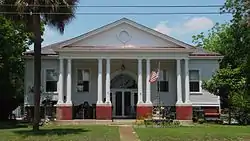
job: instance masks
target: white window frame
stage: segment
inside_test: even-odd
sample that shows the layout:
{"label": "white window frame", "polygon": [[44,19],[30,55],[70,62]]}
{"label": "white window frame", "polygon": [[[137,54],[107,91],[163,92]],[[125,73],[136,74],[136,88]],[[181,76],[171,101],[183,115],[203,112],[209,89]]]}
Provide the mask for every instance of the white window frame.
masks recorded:
{"label": "white window frame", "polygon": [[[58,83],[59,75],[56,68],[45,68],[44,71],[44,78],[43,76],[44,80],[44,92],[47,93],[58,93],[58,86],[59,88]],[[46,87],[47,77],[46,78],[47,74],[47,70],[54,70],[55,72],[56,74],[57,72],[57,90],[53,92],[46,91]]]}
{"label": "white window frame", "polygon": [[[169,86],[170,85],[169,82],[170,82],[169,80],[171,79],[169,78],[169,70],[164,68],[163,69],[160,69],[160,72],[165,70],[167,74],[167,80],[166,81],[168,82],[168,86],[167,86],[168,87],[168,91],[162,91],[161,90],[159,91],[160,93],[167,93],[167,92],[170,92],[170,87]],[[157,83],[161,83],[161,81],[165,81],[165,80],[161,80],[160,74],[159,74],[159,78],[158,80]],[[158,84],[157,84],[157,87],[158,87]],[[158,88],[157,89],[158,89]],[[158,91],[158,90],[157,90]]]}
{"label": "white window frame", "polygon": [[[75,80],[75,92],[78,93],[90,93],[91,89],[91,69],[90,68],[76,68],[75,73],[76,71]],[[89,72],[89,91],[78,92],[77,90],[78,78],[78,71],[79,69],[82,70],[88,70]]]}
{"label": "white window frame", "polygon": [[[199,94],[197,95],[203,94],[202,91],[202,85],[201,74],[201,70],[200,69],[196,69],[192,68],[194,69],[189,69],[189,87],[190,85],[190,81],[191,83],[190,78],[190,71],[198,71],[199,78],[198,82],[199,80],[199,91],[197,92],[193,92],[189,89],[190,90],[190,94]],[[195,82],[197,81],[192,81]]]}

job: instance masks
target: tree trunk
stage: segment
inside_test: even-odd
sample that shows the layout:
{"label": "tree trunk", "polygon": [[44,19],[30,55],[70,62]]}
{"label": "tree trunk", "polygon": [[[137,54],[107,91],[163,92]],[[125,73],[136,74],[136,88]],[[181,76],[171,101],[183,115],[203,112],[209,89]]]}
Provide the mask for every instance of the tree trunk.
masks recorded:
{"label": "tree trunk", "polygon": [[229,113],[228,119],[229,117],[228,122],[230,126],[231,124],[232,114],[232,110],[230,105],[229,109],[228,113]]}
{"label": "tree trunk", "polygon": [[40,30],[41,26],[40,15],[36,14],[34,15],[33,16],[33,31],[35,40],[34,43],[34,115],[33,126],[33,130],[35,131],[39,130],[40,114],[40,97],[41,89],[40,91],[41,83],[41,28]]}

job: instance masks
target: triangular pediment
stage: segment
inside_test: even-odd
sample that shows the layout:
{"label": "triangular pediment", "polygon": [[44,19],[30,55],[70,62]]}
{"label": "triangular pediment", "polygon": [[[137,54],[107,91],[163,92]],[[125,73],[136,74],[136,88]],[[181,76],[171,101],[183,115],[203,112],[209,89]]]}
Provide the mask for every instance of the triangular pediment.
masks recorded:
{"label": "triangular pediment", "polygon": [[192,46],[182,42],[164,34],[158,32],[152,29],[125,18],[124,18],[104,26],[72,39],[65,41],[61,43],[59,48],[68,48],[76,46],[79,47],[79,46],[84,47],[175,47],[188,48],[192,48]]}

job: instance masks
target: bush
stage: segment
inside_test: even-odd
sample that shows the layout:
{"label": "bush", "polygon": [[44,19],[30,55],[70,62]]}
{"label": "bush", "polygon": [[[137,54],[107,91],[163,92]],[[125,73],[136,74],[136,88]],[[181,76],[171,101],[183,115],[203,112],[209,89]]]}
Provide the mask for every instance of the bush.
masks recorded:
{"label": "bush", "polygon": [[193,114],[193,118],[192,119],[194,123],[198,123],[196,122],[200,123],[204,123],[205,121],[205,116],[203,110],[199,109],[201,108],[195,109],[194,107]]}

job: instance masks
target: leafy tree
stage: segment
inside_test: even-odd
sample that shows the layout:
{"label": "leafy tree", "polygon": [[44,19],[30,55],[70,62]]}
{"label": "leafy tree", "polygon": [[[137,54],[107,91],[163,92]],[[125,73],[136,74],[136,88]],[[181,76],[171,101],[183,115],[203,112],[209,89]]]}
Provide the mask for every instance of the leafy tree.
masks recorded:
{"label": "leafy tree", "polygon": [[[250,12],[249,14],[250,6],[250,0],[226,0],[225,5],[223,8],[223,11],[232,12],[233,18],[231,21],[232,23],[231,28],[234,29],[236,35],[238,35],[234,37],[238,40],[237,41],[235,44],[235,46],[237,50],[241,50],[241,54],[238,55],[242,57],[243,71],[246,77],[247,84],[250,84],[250,39]],[[250,96],[250,88],[248,85],[247,90],[248,88],[248,93]]]}
{"label": "leafy tree", "polygon": [[2,90],[0,94],[0,110],[1,112],[0,116],[0,120],[7,120],[12,111],[23,101],[23,85],[24,67],[24,63],[22,57],[22,53],[27,49],[30,35],[27,31],[26,33],[23,24],[20,24],[14,23],[0,16],[0,70],[0,74],[1,78],[0,81],[0,89]]}
{"label": "leafy tree", "polygon": [[234,51],[234,45],[235,39],[233,36],[233,32],[234,32],[231,28],[231,24],[228,23],[224,24],[220,24],[216,23],[214,27],[210,30],[209,31],[207,37],[203,32],[201,33],[193,36],[193,43],[194,43],[199,47],[201,47],[209,51],[219,53],[224,56],[222,60],[220,62],[220,68],[224,68],[228,66],[229,65],[233,68],[234,68],[238,67],[241,62],[242,62],[240,56],[238,56],[238,51]]}
{"label": "leafy tree", "polygon": [[[21,22],[25,23],[27,29],[33,33],[34,49],[34,92],[35,96],[34,101],[35,101],[34,108],[34,113],[33,130],[39,130],[40,114],[40,97],[41,75],[41,44],[42,40],[41,36],[42,34],[40,28],[42,23],[55,27],[62,33],[63,33],[65,25],[69,23],[74,17],[76,6],[78,0],[32,0],[34,1],[26,0],[1,0],[2,6],[0,6],[0,11],[9,12],[13,12],[16,14],[5,14],[5,16],[15,21]],[[55,14],[60,13],[62,14]]]}
{"label": "leafy tree", "polygon": [[211,80],[204,82],[203,88],[208,90],[210,92],[221,97],[223,103],[233,111],[236,117],[241,124],[245,123],[247,118],[249,118],[250,108],[250,90],[249,86],[250,78],[250,59],[249,55],[250,51],[249,45],[250,47],[249,9],[249,0],[226,0],[225,5],[222,9],[222,12],[231,12],[233,16],[232,20],[229,23],[221,25],[217,24],[215,26],[209,33],[207,37],[204,36],[204,34],[200,34],[193,37],[196,44],[208,50],[218,52],[224,56],[221,62],[220,70],[213,76]]}
{"label": "leafy tree", "polygon": [[212,94],[220,96],[221,100],[222,108],[229,108],[229,119],[231,119],[231,112],[233,112],[236,118],[240,123],[241,124],[245,124],[247,118],[250,118],[248,114],[250,111],[250,101],[249,97],[246,92],[246,79],[243,73],[242,72],[240,67],[232,69],[233,68],[227,67],[228,68],[223,68],[218,70],[209,81],[204,81],[202,87],[207,90]]}

